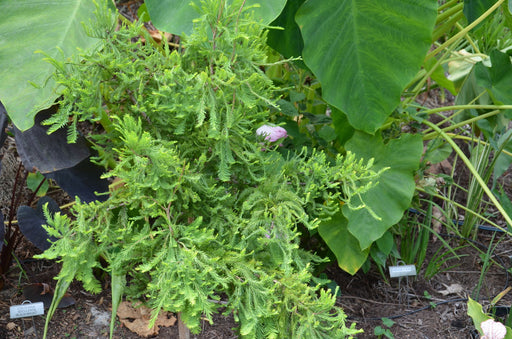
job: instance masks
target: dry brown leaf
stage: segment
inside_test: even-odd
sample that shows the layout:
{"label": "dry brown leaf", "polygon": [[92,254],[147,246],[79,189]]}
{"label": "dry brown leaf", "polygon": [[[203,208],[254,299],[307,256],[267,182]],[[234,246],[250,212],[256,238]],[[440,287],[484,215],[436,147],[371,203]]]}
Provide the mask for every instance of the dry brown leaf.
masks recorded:
{"label": "dry brown leaf", "polygon": [[151,317],[151,310],[144,306],[138,306],[141,304],[137,304],[134,308],[130,302],[125,301],[120,304],[117,311],[117,315],[119,318],[121,323],[133,332],[134,332],[141,336],[145,337],[157,335],[159,331],[159,326],[169,327],[174,326],[177,320],[170,312],[160,312],[154,326],[152,328],[148,328]]}
{"label": "dry brown leaf", "polygon": [[449,285],[443,284],[446,288],[445,290],[441,290],[437,292],[441,294],[444,296],[451,294],[456,294],[464,291],[464,288],[459,284],[451,284]]}
{"label": "dry brown leaf", "polygon": [[[148,30],[149,33],[154,40],[158,43],[160,43],[162,40],[162,32],[161,32],[157,30]],[[166,40],[168,43],[172,38],[172,34],[164,32],[165,33],[163,33]]]}

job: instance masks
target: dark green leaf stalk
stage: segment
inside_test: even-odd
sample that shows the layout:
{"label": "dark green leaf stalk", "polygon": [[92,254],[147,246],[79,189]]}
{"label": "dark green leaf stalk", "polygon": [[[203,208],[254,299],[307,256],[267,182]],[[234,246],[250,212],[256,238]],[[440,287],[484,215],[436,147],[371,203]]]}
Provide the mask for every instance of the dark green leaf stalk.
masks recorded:
{"label": "dark green leaf stalk", "polygon": [[267,121],[270,107],[274,105],[274,87],[259,67],[266,62],[265,37],[260,26],[243,9],[241,0],[219,9],[218,1],[202,1],[203,15],[191,37],[185,37],[182,52],[156,48],[138,39],[141,29],[137,24],[105,33],[96,52],[83,56],[80,64],[52,61],[57,65],[56,78],[63,90],[60,111],[47,122],[59,126],[86,120],[101,123],[106,131],[90,136],[99,152],[98,161],[113,165],[106,176],[117,179],[108,201],[86,204],[79,202],[72,209],[73,217],[58,214],[48,218],[47,230],[59,239],[41,257],[61,260],[63,264],[58,283],[66,288],[72,279],[81,280],[88,291],[100,292],[101,286],[93,271],[100,269],[114,276],[116,304],[122,292],[130,300],[142,300],[154,310],[153,321],[161,309],[179,313],[192,332],[199,332],[202,315],[210,321],[222,305],[224,313],[233,313],[240,326],[240,335],[249,338],[342,338],[359,332],[353,326],[345,326],[346,315],[335,304],[335,296],[312,283],[312,266],[323,260],[299,248],[299,224],[311,229],[339,211],[341,201],[355,208],[365,208],[350,201],[374,186],[379,174],[371,169],[371,164],[358,161],[353,154],[329,160],[323,152],[304,149],[285,158],[271,144],[256,136],[255,129]]}

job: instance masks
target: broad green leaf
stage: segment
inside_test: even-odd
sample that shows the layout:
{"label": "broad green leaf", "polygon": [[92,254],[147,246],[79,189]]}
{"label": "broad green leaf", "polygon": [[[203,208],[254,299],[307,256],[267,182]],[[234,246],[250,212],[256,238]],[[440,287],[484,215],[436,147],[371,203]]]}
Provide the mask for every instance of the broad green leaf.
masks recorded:
{"label": "broad green leaf", "polygon": [[282,99],[281,99],[277,101],[277,105],[278,105],[282,113],[287,116],[294,117],[299,115],[299,114],[296,107],[289,101]]}
{"label": "broad green leaf", "polygon": [[424,161],[427,161],[433,164],[436,164],[448,158],[453,151],[452,147],[446,142],[439,138],[437,138],[432,140],[428,143],[426,152],[424,157]]}
{"label": "broad green leaf", "polygon": [[[454,82],[450,80],[446,77],[444,69],[442,65],[438,65],[432,73],[430,77],[440,86],[448,90],[452,95],[457,95],[457,90],[456,90]],[[425,62],[424,66],[427,71],[431,71],[435,66],[437,62],[436,58],[432,58]]]}
{"label": "broad green leaf", "polygon": [[[487,90],[488,98],[491,98],[493,104],[499,105],[512,103],[512,65],[508,55],[497,50],[493,50],[490,54],[492,67],[487,67],[483,62],[477,63],[474,67],[474,77],[476,78],[475,95],[479,95],[478,88],[483,88]],[[500,133],[508,127],[509,120],[512,116],[512,110],[507,110],[503,113],[477,122],[478,127],[483,131],[485,135],[489,140],[493,140],[496,133]],[[484,101],[486,97],[482,97],[480,101]],[[474,114],[474,109],[470,112]]]}
{"label": "broad green leaf", "polygon": [[477,19],[496,3],[496,0],[464,0],[464,5],[463,12],[469,24],[470,24]]}
{"label": "broad green leaf", "polygon": [[[44,55],[35,51],[42,51],[50,56],[60,60],[62,56],[60,50],[66,58],[76,52],[77,48],[86,49],[94,45],[98,41],[86,35],[82,23],[87,23],[95,18],[94,12],[97,6],[91,0],[71,0],[67,1],[45,0],[20,1],[16,0],[2,0],[0,4],[0,77],[0,99],[4,105],[9,116],[15,125],[21,130],[26,130],[33,125],[33,118],[37,112],[50,106],[59,95],[55,90],[55,83],[51,76],[55,67],[43,60]],[[33,84],[42,87],[36,89]]]}
{"label": "broad green leaf", "polygon": [[497,50],[493,50],[490,54],[490,56],[492,67],[486,67],[482,62],[475,64],[475,75],[477,84],[489,90],[491,96],[496,104],[508,104],[512,103],[512,65],[510,61],[510,56]]}
{"label": "broad green leaf", "polygon": [[390,254],[392,250],[395,245],[395,241],[392,233],[390,232],[386,232],[383,236],[376,241],[377,246],[379,250],[385,254],[386,256]]}
{"label": "broad green leaf", "polygon": [[[455,100],[455,105],[463,105],[473,101],[476,105],[492,105],[493,103],[488,91],[478,83],[475,73],[476,66],[472,68],[463,83]],[[453,119],[454,122],[459,123],[467,119],[469,119],[488,112],[490,110],[474,109],[466,109],[460,114],[456,115]],[[490,136],[494,135],[492,126],[488,130],[489,124],[483,124],[483,120],[478,120],[476,123],[477,128],[483,129],[485,133]],[[495,116],[488,120],[499,120],[499,116]]]}
{"label": "broad green leaf", "polygon": [[[193,29],[193,20],[200,17],[199,11],[190,4],[200,7],[200,0],[146,0],[145,2],[152,22],[155,26],[159,30],[178,35],[190,35]],[[244,7],[254,6],[255,16],[258,19],[262,19],[264,24],[268,24],[274,20],[281,12],[287,0],[274,0],[270,1],[254,0],[247,0]],[[232,0],[228,3],[234,2]]]}
{"label": "broad green leaf", "polygon": [[[37,192],[36,196],[40,197],[44,196],[47,192],[49,188],[49,184],[48,181],[46,181],[44,176],[39,172],[34,172],[36,173],[28,173],[27,179],[26,182],[28,188],[33,192]],[[42,181],[45,180],[44,182]]]}
{"label": "broad green leaf", "polygon": [[330,142],[336,140],[337,136],[336,132],[334,128],[328,125],[324,125],[318,132],[318,135],[323,139],[328,142]]}
{"label": "broad green leaf", "polygon": [[318,230],[320,235],[324,240],[335,255],[337,259],[339,267],[352,275],[356,273],[366,260],[370,251],[368,250],[361,251],[358,240],[347,230],[348,222],[341,212],[339,212],[332,217],[331,220],[322,222],[319,226]]}
{"label": "broad green leaf", "polygon": [[[287,58],[296,57],[301,57],[304,44],[300,30],[295,20],[295,16],[297,11],[304,2],[306,0],[288,0],[282,12],[271,24],[271,26],[281,27],[285,30],[272,29],[269,31],[268,38],[268,45]],[[304,67],[305,66],[301,60],[298,64]]]}
{"label": "broad green leaf", "polygon": [[400,139],[394,139],[385,144],[379,135],[373,136],[357,131],[352,138],[346,143],[345,148],[366,161],[374,157],[374,165],[373,169],[377,171],[383,168],[390,167],[379,178],[377,185],[362,196],[362,200],[381,220],[376,219],[365,209],[351,210],[347,205],[343,205],[343,214],[348,218],[348,230],[359,241],[361,250],[369,248],[372,243],[383,236],[386,231],[400,220],[404,212],[409,206],[415,190],[414,173],[418,169],[423,147],[421,135],[403,134]]}
{"label": "broad green leaf", "polygon": [[304,41],[303,59],[306,64],[321,81],[324,99],[344,112],[353,127],[373,134],[377,130],[400,102],[400,96],[403,90],[419,70],[427,51],[431,44],[431,36],[437,14],[437,2],[433,0],[404,1],[398,0],[384,0],[380,1],[366,0],[339,1],[309,0],[302,5],[296,16]]}
{"label": "broad green leaf", "polygon": [[342,145],[354,135],[355,129],[349,124],[347,116],[342,112],[333,107],[331,114],[333,125],[337,134],[338,142]]}

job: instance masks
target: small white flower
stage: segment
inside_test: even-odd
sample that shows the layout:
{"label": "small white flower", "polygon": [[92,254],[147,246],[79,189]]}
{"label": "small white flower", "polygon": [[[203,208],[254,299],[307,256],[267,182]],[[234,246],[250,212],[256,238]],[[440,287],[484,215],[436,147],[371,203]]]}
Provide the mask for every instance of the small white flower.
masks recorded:
{"label": "small white flower", "polygon": [[256,130],[256,134],[262,136],[264,136],[267,141],[274,142],[280,139],[288,137],[287,136],[287,132],[284,128],[277,126],[263,125]]}
{"label": "small white flower", "polygon": [[502,323],[494,321],[493,319],[488,319],[480,324],[481,330],[482,328],[483,335],[481,339],[503,339],[505,336],[507,332],[506,328]]}

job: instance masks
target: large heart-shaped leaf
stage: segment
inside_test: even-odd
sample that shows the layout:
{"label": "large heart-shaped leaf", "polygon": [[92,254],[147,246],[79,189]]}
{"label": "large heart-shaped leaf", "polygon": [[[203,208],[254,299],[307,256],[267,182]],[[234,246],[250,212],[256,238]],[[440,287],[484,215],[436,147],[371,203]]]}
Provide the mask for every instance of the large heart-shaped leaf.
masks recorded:
{"label": "large heart-shaped leaf", "polygon": [[[37,112],[52,105],[58,94],[55,90],[55,83],[51,76],[55,67],[43,60],[45,55],[35,52],[39,50],[56,59],[62,59],[61,49],[65,57],[71,57],[78,47],[86,49],[94,45],[98,41],[86,35],[82,24],[94,18],[95,2],[88,0],[70,0],[66,1],[48,0],[33,0],[29,1],[9,0],[1,0],[0,5],[0,99],[3,103],[11,120],[21,130],[25,130],[33,126],[33,118]],[[33,84],[41,87],[36,88]]]}
{"label": "large heart-shaped leaf", "polygon": [[297,11],[304,2],[306,0],[288,0],[285,7],[279,16],[271,24],[271,26],[281,27],[285,30],[275,29],[270,30],[268,36],[268,45],[276,50],[286,58],[297,57],[301,57],[304,44],[299,27],[295,21],[295,16]]}
{"label": "large heart-shaped leaf", "polygon": [[303,59],[306,64],[320,80],[324,99],[344,112],[352,125],[357,129],[372,133],[380,127],[400,101],[400,94],[418,71],[431,44],[431,36],[437,14],[437,1],[431,0],[404,1],[398,0],[365,0],[339,1],[309,0],[302,5],[296,16],[304,41]]}
{"label": "large heart-shaped leaf", "polygon": [[57,106],[53,106],[48,109],[38,113],[35,118],[35,124],[29,129],[23,132],[15,128],[14,133],[18,152],[26,169],[30,171],[38,170],[42,173],[48,173],[72,167],[89,157],[90,153],[84,137],[78,137],[76,143],[71,144],[67,142],[67,128],[62,128],[49,135],[48,132],[49,126],[43,126],[41,122],[51,117],[55,113]]}
{"label": "large heart-shaped leaf", "polygon": [[109,189],[109,183],[107,179],[102,179],[101,177],[104,172],[104,168],[91,162],[89,158],[86,159],[76,165],[76,166],[49,173],[44,174],[46,178],[55,180],[60,187],[73,198],[77,197],[83,202],[88,203],[94,201],[104,201],[108,199],[108,195],[106,195]]}
{"label": "large heart-shaped leaf", "polygon": [[40,199],[35,210],[28,206],[20,206],[17,211],[18,226],[23,235],[37,247],[43,251],[47,249],[51,246],[51,242],[58,240],[54,237],[50,236],[42,226],[47,223],[43,210],[44,206],[47,204],[48,211],[52,214],[54,214],[60,211],[59,205],[52,199],[45,196]]}
{"label": "large heart-shaped leaf", "polygon": [[[200,0],[146,0],[145,3],[153,24],[160,30],[178,35],[189,35],[193,29],[193,20],[200,17],[199,11],[190,4],[200,6]],[[254,8],[256,19],[261,19],[264,24],[268,24],[274,20],[281,12],[287,0],[274,0],[270,1],[254,0],[248,0],[244,2],[246,7],[257,5],[258,7]]]}
{"label": "large heart-shaped leaf", "polygon": [[497,50],[493,50],[490,54],[490,56],[492,67],[486,67],[481,61],[475,65],[475,75],[477,84],[482,87],[487,88],[495,104],[510,104],[512,101],[512,66],[509,55],[501,52]]}
{"label": "large heart-shaped leaf", "polygon": [[478,19],[486,11],[497,2],[494,0],[464,0],[463,12],[469,24]]}
{"label": "large heart-shaped leaf", "polygon": [[366,209],[351,210],[347,205],[343,205],[343,214],[348,218],[348,230],[358,241],[362,250],[368,249],[372,243],[381,237],[389,228],[400,220],[404,212],[409,206],[415,190],[414,173],[418,168],[423,149],[422,139],[420,135],[403,134],[401,138],[392,140],[385,145],[379,135],[373,136],[358,131],[345,145],[346,149],[367,161],[374,157],[374,170],[390,167],[379,177],[377,185],[362,196],[362,201],[382,220],[378,220]]}
{"label": "large heart-shaped leaf", "polygon": [[368,257],[369,251],[368,249],[363,251],[360,248],[358,240],[348,231],[348,221],[340,211],[332,217],[329,221],[325,221],[320,224],[318,230],[320,235],[329,247],[336,257],[340,268],[351,274],[355,274],[364,263]]}

